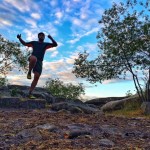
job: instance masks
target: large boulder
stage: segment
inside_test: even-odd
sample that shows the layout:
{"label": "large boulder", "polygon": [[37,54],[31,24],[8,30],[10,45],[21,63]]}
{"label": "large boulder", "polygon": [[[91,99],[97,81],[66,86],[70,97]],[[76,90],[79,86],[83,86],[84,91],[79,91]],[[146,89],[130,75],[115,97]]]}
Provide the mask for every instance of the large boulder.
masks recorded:
{"label": "large boulder", "polygon": [[20,108],[35,109],[41,109],[46,107],[46,100],[42,99],[33,99],[35,100],[29,99],[22,99],[15,97],[10,97],[6,98],[8,97],[2,97],[4,98],[0,98],[0,108]]}
{"label": "large boulder", "polygon": [[9,98],[6,97],[4,98],[0,98],[0,108],[20,108],[21,104],[21,102],[19,98],[14,98],[16,97],[12,98],[8,97]]}
{"label": "large boulder", "polygon": [[[0,94],[1,92],[0,96],[3,97],[9,96],[10,97],[26,98],[28,97],[29,87],[30,86],[14,85],[9,85],[5,87],[0,87]],[[50,104],[53,103],[55,101],[55,97],[49,92],[44,88],[38,87],[36,87],[33,93],[34,96],[38,99],[45,99],[49,105]]]}
{"label": "large boulder", "polygon": [[72,113],[85,113],[90,114],[95,113],[99,111],[99,109],[94,108],[87,105],[88,104],[83,104],[72,102],[58,102],[60,103],[55,103],[51,105],[51,109],[56,111],[65,110],[66,110]]}
{"label": "large boulder", "polygon": [[104,98],[99,98],[90,100],[85,102],[85,104],[90,104],[95,105],[101,107],[105,104],[111,101],[121,100],[125,98],[128,98],[126,97],[108,97]]}
{"label": "large boulder", "polygon": [[133,95],[135,96],[128,97],[121,100],[115,101],[111,101],[107,103],[101,107],[101,110],[104,112],[110,111],[119,110],[125,107],[126,104],[132,102],[136,102],[134,103],[140,102],[140,100],[138,96],[139,95]]}
{"label": "large boulder", "polygon": [[150,102],[143,102],[141,106],[141,110],[142,109],[144,114],[146,115],[150,115]]}
{"label": "large boulder", "polygon": [[82,103],[84,102],[78,99],[69,99],[62,97],[55,97],[54,103],[67,102],[72,102],[78,104],[76,103],[80,104],[84,104]]}

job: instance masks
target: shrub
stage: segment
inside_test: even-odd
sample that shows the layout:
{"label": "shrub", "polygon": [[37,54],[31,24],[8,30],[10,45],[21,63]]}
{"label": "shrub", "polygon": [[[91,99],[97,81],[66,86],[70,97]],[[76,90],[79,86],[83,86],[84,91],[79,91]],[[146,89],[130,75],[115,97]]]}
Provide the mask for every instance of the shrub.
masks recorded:
{"label": "shrub", "polygon": [[6,86],[8,81],[7,81],[6,77],[0,77],[0,87],[5,86]]}
{"label": "shrub", "polygon": [[73,85],[72,83],[66,84],[65,85],[63,81],[62,80],[61,82],[59,78],[55,79],[53,79],[49,78],[46,82],[45,84],[45,88],[53,95],[57,97],[62,97],[68,99],[78,99],[81,94],[85,94],[84,91],[83,85],[80,83],[77,85]]}

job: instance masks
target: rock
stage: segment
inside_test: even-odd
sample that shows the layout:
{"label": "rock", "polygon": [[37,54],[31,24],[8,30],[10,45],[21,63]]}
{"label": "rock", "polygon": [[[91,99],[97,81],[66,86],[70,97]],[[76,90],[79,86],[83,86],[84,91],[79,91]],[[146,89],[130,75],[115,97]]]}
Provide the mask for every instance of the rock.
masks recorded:
{"label": "rock", "polygon": [[101,107],[101,110],[104,112],[118,110],[124,108],[125,104],[129,102],[129,103],[132,102],[139,102],[140,100],[138,96],[136,95],[120,100],[116,101],[112,101],[107,103]]}
{"label": "rock", "polygon": [[37,99],[31,100],[33,99],[20,100],[20,98],[10,97],[7,98],[5,97],[1,98],[0,99],[0,108],[23,108],[32,109],[36,108],[38,109],[45,108],[46,104],[46,101],[43,99]]}
{"label": "rock", "polygon": [[40,125],[35,128],[37,128],[47,130],[50,132],[56,131],[57,129],[58,128],[54,125],[52,125],[48,123],[46,124]]}
{"label": "rock", "polygon": [[82,113],[80,112],[88,113],[89,114],[98,112],[99,110],[92,107],[87,106],[89,105],[83,104],[78,104],[77,102],[77,104],[73,102],[68,103],[70,102],[59,102],[61,103],[52,104],[51,109],[57,111],[64,109],[70,111],[72,113]]}
{"label": "rock", "polygon": [[9,88],[7,86],[4,86],[0,87],[0,97],[5,96],[3,97],[8,96],[6,97],[11,96],[10,93]]}
{"label": "rock", "polygon": [[88,104],[88,106],[94,108],[98,109],[98,106],[97,106],[93,104]]}
{"label": "rock", "polygon": [[107,97],[105,98],[99,98],[90,100],[85,102],[85,104],[92,104],[97,106],[101,106],[100,107],[107,103],[111,101],[122,100],[120,99],[128,98],[126,97]]}
{"label": "rock", "polygon": [[106,139],[102,139],[99,141],[99,145],[105,147],[111,147],[115,145],[114,142],[110,141],[112,140]]}
{"label": "rock", "polygon": [[112,136],[117,135],[122,135],[116,127],[112,127],[109,125],[102,125],[101,128],[103,134],[107,133],[105,134],[114,135]]}
{"label": "rock", "polygon": [[96,113],[101,111],[97,108],[94,108],[87,105],[81,105],[77,106],[85,113],[87,114],[91,114]]}
{"label": "rock", "polygon": [[39,131],[37,131],[39,130],[35,128],[31,128],[29,129],[25,129],[21,131],[16,135],[16,139],[18,139],[18,141],[25,142],[31,140],[41,140],[42,138],[42,137]]}
{"label": "rock", "polygon": [[56,97],[54,102],[56,103],[65,102],[70,102],[78,104],[76,103],[80,104],[84,104],[83,103],[81,100],[77,99],[74,100],[70,99],[63,98],[59,97]]}
{"label": "rock", "polygon": [[70,112],[74,114],[75,113],[84,113],[84,112],[81,108],[77,107],[73,107],[69,109]]}
{"label": "rock", "polygon": [[26,100],[21,102],[21,108],[34,109],[41,109],[46,107],[46,100],[42,99],[36,99],[30,100],[32,99],[28,99]]}
{"label": "rock", "polygon": [[57,103],[63,102],[67,102],[68,101],[64,98],[56,97],[54,102]]}
{"label": "rock", "polygon": [[82,135],[90,135],[92,134],[88,131],[84,130],[75,130],[68,132],[64,133],[64,138],[69,139],[77,138],[78,137]]}
{"label": "rock", "polygon": [[133,131],[135,132],[131,131],[127,132],[127,131],[121,136],[124,138],[134,137],[132,138],[137,137],[141,137],[142,133],[138,131]]}
{"label": "rock", "polygon": [[150,115],[150,102],[143,102],[141,106],[141,108],[145,115]]}
{"label": "rock", "polygon": [[50,93],[46,92],[37,92],[37,91],[33,93],[34,96],[39,98],[44,99],[46,100],[48,104],[51,104],[55,102],[55,99]]}
{"label": "rock", "polygon": [[78,130],[81,129],[79,130],[87,128],[86,126],[88,126],[86,124],[78,123],[74,123],[72,124],[68,124],[67,127],[68,128],[72,130]]}
{"label": "rock", "polygon": [[20,108],[21,104],[21,102],[19,98],[14,98],[16,97],[12,98],[8,98],[6,97],[4,98],[0,98],[0,108]]}
{"label": "rock", "polygon": [[[9,85],[6,87],[1,87],[0,89],[0,93],[1,93],[0,95],[1,97],[5,97],[7,94],[7,98],[8,96],[11,97],[26,98],[28,97],[29,87],[29,86],[13,85]],[[36,87],[33,93],[33,95],[39,99],[45,99],[49,105],[50,104],[52,103],[56,100],[55,99],[46,89],[38,87]]]}

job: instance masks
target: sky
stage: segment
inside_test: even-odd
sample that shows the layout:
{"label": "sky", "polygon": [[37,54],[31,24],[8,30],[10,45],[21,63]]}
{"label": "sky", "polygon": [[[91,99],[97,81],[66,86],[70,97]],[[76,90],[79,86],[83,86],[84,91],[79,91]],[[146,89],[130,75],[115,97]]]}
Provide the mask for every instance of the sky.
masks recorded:
{"label": "sky", "polygon": [[[77,79],[74,74],[72,74],[74,59],[78,57],[78,53],[82,52],[85,50],[90,54],[89,56],[94,59],[97,55],[99,49],[97,45],[98,40],[96,38],[97,34],[100,29],[99,21],[104,11],[112,6],[113,0],[48,0],[0,0],[0,34],[5,38],[12,41],[18,42],[17,34],[21,34],[23,40],[27,42],[32,41],[38,40],[37,35],[40,32],[44,32],[46,36],[45,42],[51,42],[47,37],[49,34],[57,41],[58,45],[56,48],[47,49],[43,63],[43,71],[40,79],[37,86],[44,86],[47,79],[50,78],[58,78],[65,83],[73,83],[71,84],[83,83],[85,90],[85,94],[84,99],[90,99],[102,97],[125,96],[129,89],[133,94],[135,91],[134,85],[131,77],[126,80],[116,80],[116,79],[104,81],[102,84],[98,83],[94,84],[91,84],[84,79],[79,78]],[[12,84],[27,85],[31,85],[31,80],[26,80],[26,74],[17,70],[19,69],[15,69],[7,74],[8,81]],[[30,51],[32,50],[26,47],[22,47],[22,50]],[[119,2],[121,0],[115,0],[115,2]]]}

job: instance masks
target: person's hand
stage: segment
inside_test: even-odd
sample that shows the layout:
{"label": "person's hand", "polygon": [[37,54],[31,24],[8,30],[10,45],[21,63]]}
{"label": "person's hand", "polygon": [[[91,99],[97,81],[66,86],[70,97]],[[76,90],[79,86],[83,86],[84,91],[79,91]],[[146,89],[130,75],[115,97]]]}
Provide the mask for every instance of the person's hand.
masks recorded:
{"label": "person's hand", "polygon": [[47,37],[51,39],[52,38],[51,35],[47,35],[49,36]]}
{"label": "person's hand", "polygon": [[18,39],[21,38],[21,34],[18,34],[17,37]]}

